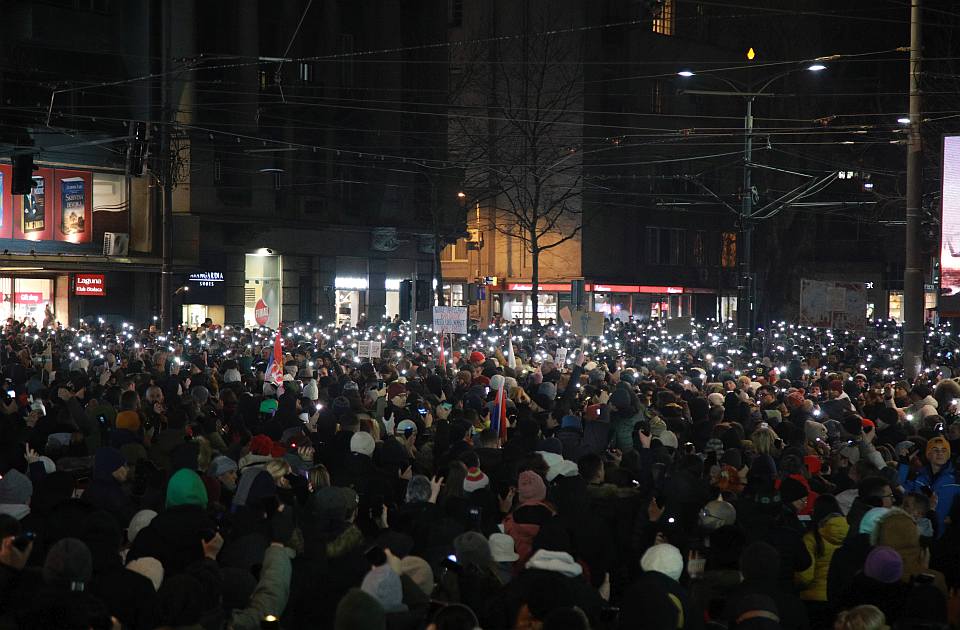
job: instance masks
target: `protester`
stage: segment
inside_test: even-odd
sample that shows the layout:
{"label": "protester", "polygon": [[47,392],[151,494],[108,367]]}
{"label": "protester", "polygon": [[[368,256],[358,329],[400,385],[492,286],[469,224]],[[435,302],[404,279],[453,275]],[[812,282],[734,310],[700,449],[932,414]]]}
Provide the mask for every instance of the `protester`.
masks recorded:
{"label": "protester", "polygon": [[[565,325],[501,324],[446,340],[442,362],[435,332],[396,321],[358,327],[290,323],[277,330],[209,326],[167,332],[91,320],[75,330],[7,322],[0,354],[7,389],[25,397],[0,405],[0,627],[189,627],[366,629],[479,628],[880,628],[887,624],[957,624],[960,565],[954,553],[960,532],[955,461],[960,441],[958,345],[949,326],[928,328],[925,370],[913,381],[903,380],[899,327],[875,321],[868,334],[775,324],[741,340],[729,325],[701,321],[679,335],[660,322],[606,321],[602,336],[583,339]],[[380,342],[381,354],[368,357],[366,341]]]}

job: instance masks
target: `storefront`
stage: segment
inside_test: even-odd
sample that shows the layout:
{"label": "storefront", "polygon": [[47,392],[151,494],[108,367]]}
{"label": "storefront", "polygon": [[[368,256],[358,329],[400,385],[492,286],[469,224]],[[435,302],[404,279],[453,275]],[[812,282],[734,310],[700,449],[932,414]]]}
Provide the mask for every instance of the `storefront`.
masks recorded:
{"label": "storefront", "polygon": [[[532,283],[508,283],[504,284],[504,291],[494,294],[494,311],[507,321],[518,320],[524,324],[531,324],[533,315],[532,288]],[[570,283],[540,283],[538,287],[538,318],[543,322],[552,319],[556,321],[561,308],[570,304],[570,295],[571,287]]]}
{"label": "storefront", "polygon": [[282,320],[281,305],[281,256],[266,248],[245,256],[244,299],[244,327],[264,326],[277,329]]}
{"label": "storefront", "polygon": [[214,324],[223,326],[225,314],[225,277],[222,271],[205,270],[193,272],[188,275],[180,293],[183,297],[182,314],[182,320],[185,325],[192,327],[196,327],[204,323],[207,318],[211,319]]}
{"label": "storefront", "polygon": [[631,316],[637,320],[658,319],[667,319],[677,317],[692,317],[704,311],[703,306],[711,307],[710,312],[716,317],[716,299],[714,290],[674,286],[632,285],[611,285],[599,284],[586,284],[586,290],[591,295],[593,309],[615,319],[628,320]]}

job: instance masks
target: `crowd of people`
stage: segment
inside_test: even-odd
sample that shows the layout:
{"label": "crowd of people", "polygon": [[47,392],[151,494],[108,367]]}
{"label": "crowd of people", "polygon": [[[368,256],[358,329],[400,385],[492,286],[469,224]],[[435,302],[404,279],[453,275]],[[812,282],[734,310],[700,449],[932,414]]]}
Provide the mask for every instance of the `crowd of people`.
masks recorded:
{"label": "crowd of people", "polygon": [[398,322],[356,328],[293,323],[276,331],[212,325],[162,334],[154,328],[83,321],[79,328],[33,327],[9,320],[3,330],[0,407],[0,629],[44,628],[438,630],[733,629],[818,629],[947,628],[960,623],[960,490],[953,455],[960,452],[960,384],[952,377],[960,361],[950,327],[930,327],[920,376],[904,379],[898,326],[891,322],[874,322],[866,332],[815,330],[781,323],[740,338],[729,324],[608,321],[601,336],[580,339],[567,326],[504,324],[453,337]]}

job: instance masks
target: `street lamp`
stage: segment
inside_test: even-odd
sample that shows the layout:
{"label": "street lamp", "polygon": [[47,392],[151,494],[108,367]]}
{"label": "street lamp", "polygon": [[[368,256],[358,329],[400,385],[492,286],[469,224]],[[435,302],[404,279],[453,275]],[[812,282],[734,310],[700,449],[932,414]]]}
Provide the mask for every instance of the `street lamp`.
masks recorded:
{"label": "street lamp", "polygon": [[[738,331],[741,336],[755,329],[756,285],[752,270],[752,230],[753,199],[752,172],[753,121],[752,107],[755,97],[773,97],[778,95],[765,92],[774,82],[791,74],[802,71],[821,72],[828,67],[821,62],[837,59],[837,55],[816,58],[806,66],[793,67],[768,79],[757,87],[752,84],[744,85],[710,73],[702,75],[721,82],[730,87],[732,91],[682,90],[687,94],[741,97],[745,100],[746,108],[744,120],[744,156],[742,198],[740,212],[740,245],[738,249],[740,276],[738,283]],[[686,78],[697,76],[692,70],[681,70],[677,75]],[[752,61],[756,54],[752,48],[748,51],[747,58]]]}

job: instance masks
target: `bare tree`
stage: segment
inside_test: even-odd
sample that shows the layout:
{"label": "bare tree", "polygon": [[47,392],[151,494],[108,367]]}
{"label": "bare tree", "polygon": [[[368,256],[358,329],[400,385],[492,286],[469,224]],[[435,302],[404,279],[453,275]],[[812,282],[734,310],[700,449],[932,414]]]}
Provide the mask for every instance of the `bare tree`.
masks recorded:
{"label": "bare tree", "polygon": [[463,51],[464,70],[453,88],[455,109],[451,121],[451,153],[466,165],[465,186],[493,209],[495,231],[518,240],[531,256],[532,320],[538,324],[540,254],[575,238],[582,228],[580,200],[582,188],[582,161],[581,157],[583,97],[580,36],[569,33],[550,33],[560,27],[556,16],[564,13],[548,2],[510,3],[509,14],[497,16],[499,32],[512,33],[496,41]]}

